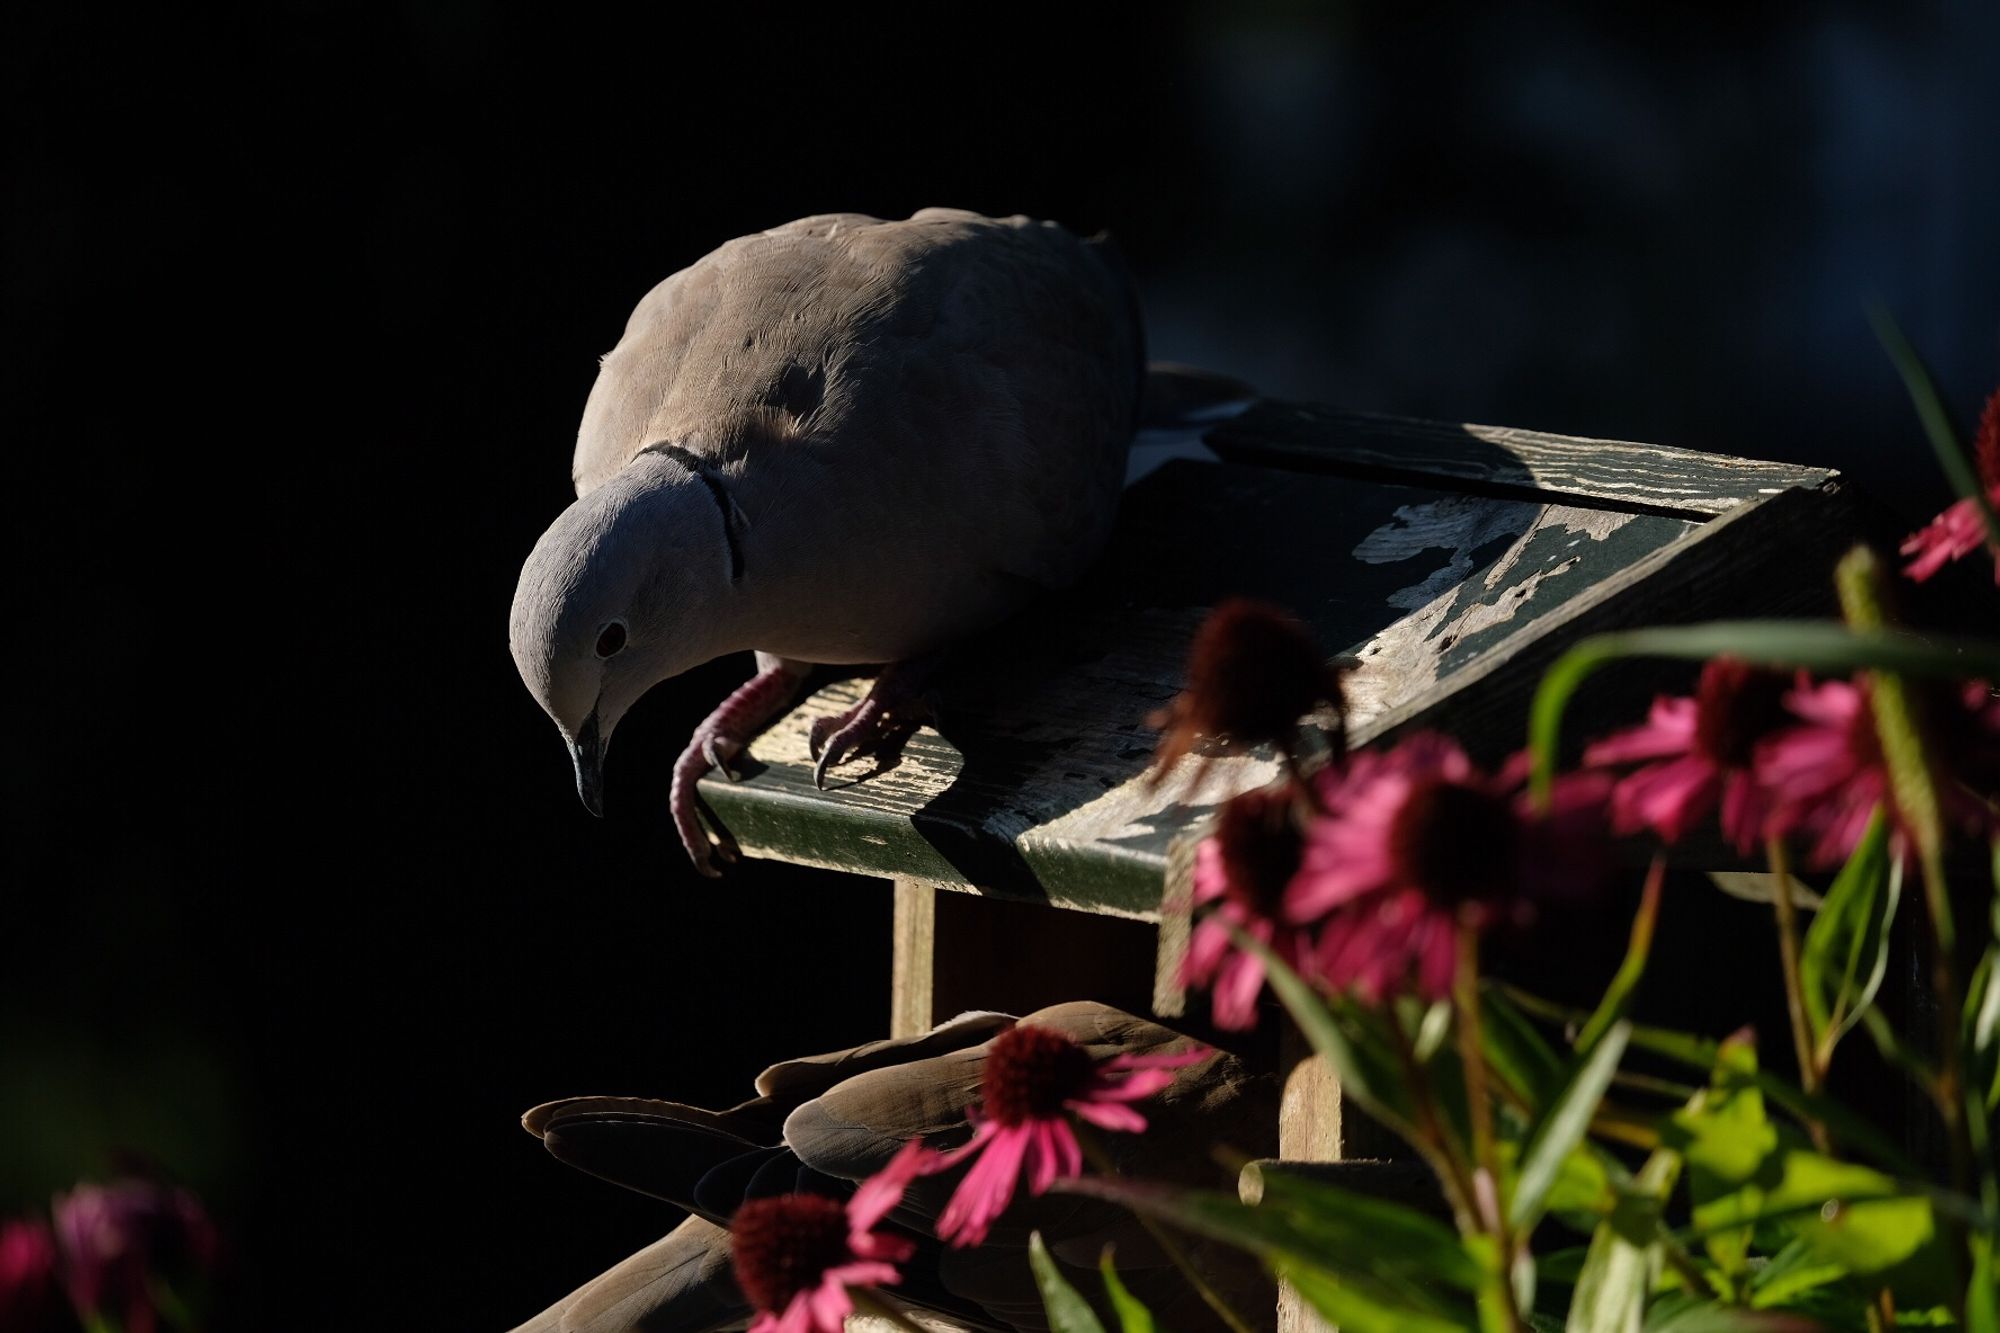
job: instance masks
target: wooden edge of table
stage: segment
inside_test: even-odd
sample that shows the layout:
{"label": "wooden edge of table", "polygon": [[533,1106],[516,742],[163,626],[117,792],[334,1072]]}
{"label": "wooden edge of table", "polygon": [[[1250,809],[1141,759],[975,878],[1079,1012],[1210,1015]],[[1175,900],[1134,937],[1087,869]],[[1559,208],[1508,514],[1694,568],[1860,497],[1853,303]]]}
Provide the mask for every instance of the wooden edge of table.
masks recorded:
{"label": "wooden edge of table", "polygon": [[1575,504],[1674,517],[1716,516],[1791,488],[1825,488],[1839,480],[1834,470],[1627,441],[1574,437],[1516,428],[1428,421],[1345,411],[1321,405],[1262,400],[1239,416],[1210,427],[1203,438],[1224,460],[1433,486],[1447,478],[1476,493],[1543,501],[1559,498]]}
{"label": "wooden edge of table", "polygon": [[[1632,627],[1634,613],[1643,610],[1645,623],[1668,625],[1707,620],[1831,611],[1833,604],[1831,576],[1834,563],[1854,540],[1854,525],[1835,521],[1848,506],[1845,492],[1820,492],[1791,488],[1741,506],[1651,554],[1567,602],[1541,621],[1542,634],[1508,637],[1430,689],[1382,713],[1349,739],[1350,745],[1367,744],[1420,726],[1453,728],[1452,721],[1505,710],[1520,718],[1524,740],[1528,700],[1543,670],[1575,642],[1594,633]],[[1801,564],[1822,565],[1826,576],[1761,581],[1756,573],[1776,560],[1796,574]],[[1505,684],[1482,689],[1503,671],[1511,671]]]}

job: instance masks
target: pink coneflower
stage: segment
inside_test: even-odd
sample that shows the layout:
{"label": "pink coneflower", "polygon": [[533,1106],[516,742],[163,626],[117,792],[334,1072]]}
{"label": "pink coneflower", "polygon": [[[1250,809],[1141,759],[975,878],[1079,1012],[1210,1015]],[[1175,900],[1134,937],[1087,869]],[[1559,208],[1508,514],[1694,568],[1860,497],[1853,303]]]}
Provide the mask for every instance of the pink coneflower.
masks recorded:
{"label": "pink coneflower", "polygon": [[1068,1118],[1069,1112],[1106,1130],[1142,1132],[1148,1122],[1129,1104],[1155,1093],[1172,1083],[1175,1070],[1209,1057],[1204,1048],[1169,1054],[1120,1055],[1100,1063],[1084,1048],[1053,1029],[1021,1024],[996,1037],[988,1046],[981,1081],[982,1107],[967,1110],[975,1132],[966,1145],[937,1157],[932,1169],[943,1170],[971,1156],[977,1158],[953,1194],[938,1222],[937,1234],[958,1247],[981,1244],[993,1222],[1011,1203],[1018,1179],[1025,1169],[1031,1193],[1039,1196],[1058,1180],[1077,1177],[1083,1170],[1083,1148]]}
{"label": "pink coneflower", "polygon": [[37,1219],[23,1218],[0,1223],[0,1328],[12,1333],[34,1333],[49,1326],[56,1311],[56,1252],[50,1228]]}
{"label": "pink coneflower", "polygon": [[[1324,658],[1303,624],[1280,608],[1240,597],[1218,604],[1198,629],[1190,647],[1187,689],[1149,720],[1162,733],[1155,762],[1155,780],[1163,776],[1205,736],[1236,748],[1269,743],[1293,759],[1301,720],[1324,704],[1338,716],[1343,714],[1342,669]],[[1338,750],[1344,737],[1337,731],[1329,737]]]}
{"label": "pink coneflower", "polygon": [[[1809,841],[1806,858],[1817,869],[1842,863],[1862,838],[1875,806],[1890,802],[1890,785],[1865,686],[1850,681],[1829,681],[1815,686],[1803,683],[1785,696],[1785,705],[1801,722],[1760,744],[1756,767],[1774,802],[1773,832],[1804,834]],[[1970,828],[1991,822],[1992,810],[1958,783],[1961,776],[1976,782],[1993,777],[1995,745],[2000,742],[2000,710],[1984,682],[1974,682],[1922,697],[1947,712],[1930,731],[1935,767],[1944,779],[1939,789],[1947,820]]]}
{"label": "pink coneflower", "polygon": [[1210,988],[1213,1019],[1219,1028],[1242,1031],[1256,1025],[1255,1002],[1264,984],[1264,965],[1254,956],[1235,947],[1231,926],[1264,944],[1295,970],[1311,951],[1310,931],[1284,918],[1285,896],[1301,864],[1304,836],[1298,822],[1296,792],[1288,786],[1245,792],[1222,806],[1215,831],[1197,847],[1193,877],[1193,905],[1210,909],[1194,926],[1180,974],[1183,986]]}
{"label": "pink coneflower", "polygon": [[1676,841],[1720,803],[1724,833],[1746,854],[1763,838],[1771,807],[1754,770],[1756,744],[1791,721],[1782,704],[1788,680],[1774,671],[1755,669],[1735,659],[1720,656],[1704,665],[1694,697],[1656,697],[1646,723],[1593,743],[1585,750],[1584,764],[1596,767],[1651,761],[1618,781],[1610,796],[1614,829],[1624,835],[1649,827],[1669,842]]}
{"label": "pink coneflower", "polygon": [[1594,832],[1609,783],[1603,774],[1573,775],[1557,783],[1549,815],[1537,814],[1521,785],[1526,766],[1517,760],[1498,778],[1481,773],[1453,740],[1433,734],[1420,734],[1387,751],[1356,754],[1343,772],[1321,775],[1326,814],[1309,830],[1301,871],[1286,900],[1294,920],[1325,916],[1316,951],[1316,979],[1372,1002],[1407,986],[1430,998],[1447,994],[1456,974],[1455,932],[1461,924],[1477,930],[1531,919],[1538,898],[1578,894],[1596,881],[1600,867]]}
{"label": "pink coneflower", "polygon": [[922,1172],[930,1155],[919,1141],[912,1141],[846,1202],[811,1194],[791,1194],[746,1201],[730,1221],[732,1263],[738,1285],[757,1312],[749,1328],[753,1333],[840,1333],[855,1305],[849,1289],[897,1285],[901,1278],[896,1266],[915,1253],[913,1241],[873,1230],[898,1203],[911,1180]]}
{"label": "pink coneflower", "polygon": [[[1899,551],[1913,558],[1903,571],[1914,580],[1925,581],[1945,565],[1987,545],[1987,531],[1973,499],[1963,498],[1948,507],[1922,529],[1905,540]],[[2000,507],[2000,390],[1994,391],[1985,404],[1974,448],[1976,473],[1990,506]],[[1995,582],[2000,584],[2000,559],[1995,559]]]}

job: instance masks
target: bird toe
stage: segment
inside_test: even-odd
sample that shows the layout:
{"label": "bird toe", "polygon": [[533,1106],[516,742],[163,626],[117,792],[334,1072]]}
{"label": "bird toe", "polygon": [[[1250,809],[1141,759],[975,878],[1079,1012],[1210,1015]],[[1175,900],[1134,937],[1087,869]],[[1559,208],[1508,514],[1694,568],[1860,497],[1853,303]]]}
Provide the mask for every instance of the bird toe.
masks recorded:
{"label": "bird toe", "polygon": [[722,775],[725,780],[734,783],[740,780],[740,776],[731,766],[731,761],[742,749],[740,743],[715,733],[707,733],[699,739],[703,757],[712,769]]}

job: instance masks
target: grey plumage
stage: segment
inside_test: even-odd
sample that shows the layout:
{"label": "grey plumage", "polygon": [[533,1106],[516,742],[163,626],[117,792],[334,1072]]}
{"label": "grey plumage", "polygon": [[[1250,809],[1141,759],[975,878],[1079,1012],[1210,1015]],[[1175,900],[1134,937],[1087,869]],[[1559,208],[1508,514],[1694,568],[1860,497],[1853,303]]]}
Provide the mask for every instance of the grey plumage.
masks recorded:
{"label": "grey plumage", "polygon": [[[1115,258],[1052,224],[931,208],[898,223],[851,214],[816,216],[733,241],[661,283],[641,301],[602,368],[585,410],[572,469],[578,498],[540,539],[521,573],[509,636],[521,676],[571,744],[586,802],[595,804],[595,769],[622,715],[651,685],[730,651],[757,650],[762,667],[794,683],[807,663],[896,663],[933,653],[1012,614],[1039,590],[1067,586],[1099,552],[1110,530],[1144,378],[1142,335],[1132,290]],[[772,688],[725,719],[720,709],[697,742],[723,763],[790,693]]]}
{"label": "grey plumage", "polygon": [[[757,1078],[758,1097],[721,1113],[639,1098],[575,1098],[538,1107],[523,1119],[555,1156],[592,1173],[688,1208],[696,1214],[667,1238],[578,1290],[515,1333],[706,1333],[717,1317],[748,1318],[726,1262],[726,1219],[743,1198],[798,1188],[838,1194],[877,1170],[912,1135],[949,1145],[967,1132],[965,1108],[977,1099],[986,1042],[1016,1021],[1003,1015],[969,1015],[922,1036],[776,1064]],[[930,1236],[931,1225],[957,1181],[957,1172],[916,1181],[892,1218],[921,1244],[895,1296],[958,1327],[1039,1332],[1047,1326],[1025,1256],[1028,1232],[1039,1228],[1057,1259],[1087,1294],[1098,1290],[1091,1273],[1106,1243],[1115,1245],[1121,1274],[1168,1328],[1206,1329],[1217,1323],[1144,1231],[1122,1209],[1074,1195],[1019,1196],[978,1250],[947,1250]],[[1120,1170],[1135,1177],[1216,1186],[1220,1172],[1207,1154],[1218,1144],[1254,1157],[1274,1148],[1277,1088],[1271,1075],[1255,1075],[1233,1056],[1220,1054],[1182,1071],[1171,1086],[1143,1105],[1150,1124],[1143,1135],[1104,1135],[1100,1141]],[[1156,1024],[1092,1002],[1045,1009],[1020,1020],[1060,1030],[1100,1058],[1172,1048],[1186,1039]],[[1235,1250],[1188,1241],[1203,1272],[1254,1319],[1269,1309],[1271,1289],[1252,1262]]]}

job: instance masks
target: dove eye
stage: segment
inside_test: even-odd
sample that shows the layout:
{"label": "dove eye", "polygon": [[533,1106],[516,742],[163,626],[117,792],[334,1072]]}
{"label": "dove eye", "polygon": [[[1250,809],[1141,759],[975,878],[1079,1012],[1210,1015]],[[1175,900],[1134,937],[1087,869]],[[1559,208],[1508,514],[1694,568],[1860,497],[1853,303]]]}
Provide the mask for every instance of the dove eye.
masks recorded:
{"label": "dove eye", "polygon": [[612,621],[601,631],[595,646],[596,655],[600,658],[609,658],[622,650],[626,642],[626,629],[622,622]]}

